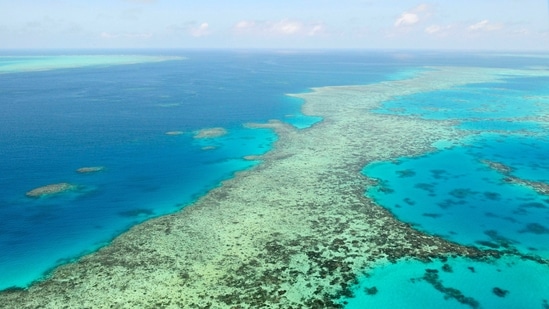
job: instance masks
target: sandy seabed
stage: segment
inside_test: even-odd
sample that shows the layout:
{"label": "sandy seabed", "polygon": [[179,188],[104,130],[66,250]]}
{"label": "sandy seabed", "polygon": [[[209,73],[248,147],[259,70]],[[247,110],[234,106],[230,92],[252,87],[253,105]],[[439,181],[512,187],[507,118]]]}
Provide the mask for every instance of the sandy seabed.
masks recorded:
{"label": "sandy seabed", "polygon": [[324,117],[322,122],[308,129],[298,130],[277,120],[248,126],[274,129],[279,136],[275,149],[263,156],[261,165],[240,173],[180,212],[151,220],[134,227],[97,252],[53,271],[49,278],[26,289],[11,289],[0,294],[0,307],[13,308],[339,308],[338,299],[349,294],[351,287],[365,270],[381,262],[394,261],[404,257],[424,260],[449,256],[463,256],[479,259],[498,256],[502,253],[461,246],[420,232],[394,219],[390,213],[363,195],[371,181],[361,174],[362,168],[370,162],[423,154],[433,150],[431,144],[442,139],[457,144],[468,132],[455,129],[453,122],[421,120],[417,118],[375,114],[369,111],[384,101],[393,97],[475,83],[496,81],[504,74],[526,74],[526,72],[468,68],[438,68],[409,80],[384,82],[365,86],[322,87],[310,93],[295,95],[306,100],[303,110],[305,114]]}

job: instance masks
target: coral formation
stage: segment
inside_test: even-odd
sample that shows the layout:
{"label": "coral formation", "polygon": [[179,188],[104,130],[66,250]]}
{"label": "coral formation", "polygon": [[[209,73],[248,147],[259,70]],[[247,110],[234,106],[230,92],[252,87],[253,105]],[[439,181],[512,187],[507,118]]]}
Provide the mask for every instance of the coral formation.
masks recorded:
{"label": "coral formation", "polygon": [[211,128],[203,129],[198,131],[194,133],[194,138],[198,139],[209,138],[214,138],[223,136],[227,134],[228,133],[226,129],[224,128],[218,127],[214,127],[216,128]]}
{"label": "coral formation", "polygon": [[83,173],[81,174],[89,173],[93,173],[102,171],[106,168],[103,166],[95,166],[91,167],[85,167],[79,168],[75,171],[78,173]]}
{"label": "coral formation", "polygon": [[36,188],[27,192],[26,195],[27,197],[36,198],[61,193],[67,191],[72,190],[76,187],[74,185],[67,183],[58,183],[54,184],[51,184],[44,186]]}

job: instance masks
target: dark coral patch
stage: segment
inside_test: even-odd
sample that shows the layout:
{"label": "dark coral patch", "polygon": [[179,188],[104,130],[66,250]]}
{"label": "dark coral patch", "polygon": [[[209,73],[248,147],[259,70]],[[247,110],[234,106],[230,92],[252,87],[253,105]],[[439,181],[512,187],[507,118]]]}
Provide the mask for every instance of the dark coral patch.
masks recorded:
{"label": "dark coral patch", "polygon": [[484,192],[483,194],[487,199],[496,201],[501,199],[501,194],[494,192]]}
{"label": "dark coral patch", "polygon": [[435,169],[437,170],[431,170],[431,175],[432,173],[433,178],[438,179],[442,179],[447,178],[448,172],[445,170]]}
{"label": "dark coral patch", "polygon": [[520,230],[520,233],[530,233],[539,235],[544,234],[549,234],[549,228],[537,223],[529,223],[531,224],[527,224],[526,227],[522,230]]}
{"label": "dark coral patch", "polygon": [[434,218],[434,219],[438,218],[442,216],[442,214],[432,213],[423,213],[422,216]]}
{"label": "dark coral patch", "polygon": [[377,287],[373,286],[375,287],[366,287],[364,290],[367,295],[374,295],[378,293],[378,291]]}
{"label": "dark coral patch", "polygon": [[473,195],[477,193],[467,188],[457,188],[459,189],[455,189],[448,193],[451,195],[459,199],[464,199],[471,195]]}
{"label": "dark coral patch", "polygon": [[498,287],[494,287],[492,290],[492,291],[496,296],[504,298],[509,292],[508,290],[505,290]]}
{"label": "dark coral patch", "polygon": [[411,177],[415,176],[417,174],[412,170],[409,169],[405,170],[397,171],[397,175],[398,174],[400,178],[404,178]]}

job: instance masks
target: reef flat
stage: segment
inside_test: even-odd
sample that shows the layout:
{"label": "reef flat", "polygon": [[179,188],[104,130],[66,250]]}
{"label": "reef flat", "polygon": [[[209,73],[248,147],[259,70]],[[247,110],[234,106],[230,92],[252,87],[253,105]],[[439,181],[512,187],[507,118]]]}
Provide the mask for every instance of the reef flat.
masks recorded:
{"label": "reef flat", "polygon": [[105,167],[101,166],[93,166],[89,167],[82,167],[77,169],[76,172],[82,174],[94,173],[99,172],[105,170]]}
{"label": "reef flat", "polygon": [[223,136],[227,134],[227,130],[224,128],[217,127],[215,128],[208,128],[200,130],[195,133],[193,137],[196,139],[214,138]]}
{"label": "reef flat", "polygon": [[68,183],[57,183],[55,184],[51,184],[43,186],[33,189],[29,191],[25,194],[27,197],[36,198],[60,193],[72,190],[76,188],[76,186]]}
{"label": "reef flat", "polygon": [[543,182],[525,180],[518,177],[512,175],[513,169],[501,163],[487,160],[483,160],[482,162],[491,168],[501,173],[506,176],[504,180],[511,183],[515,183],[530,187],[539,193],[545,195],[549,195],[549,185]]}
{"label": "reef flat", "polygon": [[262,156],[263,163],[249,170],[240,173],[180,212],[148,221],[133,228],[117,238],[108,246],[71,264],[57,268],[49,278],[26,289],[10,289],[0,293],[0,303],[9,308],[97,308],[338,308],[337,299],[350,293],[350,287],[367,267],[373,267],[377,263],[409,258],[423,260],[451,256],[460,256],[477,259],[498,257],[505,253],[462,246],[417,231],[396,219],[386,210],[364,196],[365,190],[372,182],[360,173],[367,163],[405,156],[415,156],[433,150],[432,144],[440,139],[457,143],[469,133],[454,127],[454,122],[369,113],[382,102],[398,96],[480,82],[497,82],[501,70],[457,68],[439,68],[412,79],[361,86],[319,88],[310,93],[296,95],[306,100],[303,110],[305,114],[323,117],[323,121],[308,129],[300,130],[276,120],[265,124],[252,124],[248,126],[274,129],[279,137],[274,150]]}

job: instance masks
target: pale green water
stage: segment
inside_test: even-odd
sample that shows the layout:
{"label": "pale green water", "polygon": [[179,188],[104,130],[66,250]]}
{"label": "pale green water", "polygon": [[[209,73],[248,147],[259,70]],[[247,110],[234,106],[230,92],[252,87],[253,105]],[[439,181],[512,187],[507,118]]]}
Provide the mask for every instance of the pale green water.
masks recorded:
{"label": "pale green water", "polygon": [[450,258],[446,262],[436,261],[429,263],[413,260],[405,260],[392,264],[382,265],[368,272],[366,276],[360,280],[360,284],[353,291],[355,298],[342,300],[347,302],[345,309],[380,308],[547,308],[549,304],[549,285],[546,280],[549,276],[549,267],[515,257],[507,257],[499,260],[477,261],[464,258]]}
{"label": "pale green water", "polygon": [[95,66],[104,66],[132,64],[151,62],[156,62],[169,60],[184,59],[180,57],[149,56],[143,55],[65,55],[61,56],[58,55],[54,56],[4,56],[0,57],[0,74],[21,72],[40,71]]}

